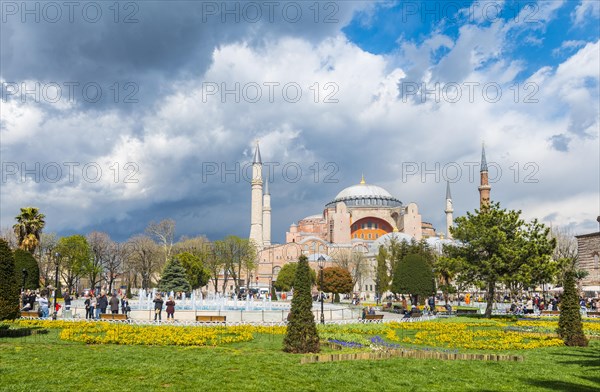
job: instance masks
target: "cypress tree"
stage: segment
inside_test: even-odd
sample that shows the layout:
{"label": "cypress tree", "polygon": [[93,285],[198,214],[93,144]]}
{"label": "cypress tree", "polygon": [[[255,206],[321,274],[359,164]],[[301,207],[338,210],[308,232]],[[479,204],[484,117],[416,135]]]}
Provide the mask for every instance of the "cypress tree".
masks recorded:
{"label": "cypress tree", "polygon": [[17,318],[19,311],[19,289],[15,275],[15,264],[13,254],[6,240],[0,239],[0,320],[11,319]]}
{"label": "cypress tree", "polygon": [[288,317],[288,323],[286,335],[284,339],[284,344],[283,351],[293,353],[316,353],[320,351],[320,344],[318,335],[312,310],[311,281],[310,269],[306,256],[302,255],[299,259],[294,280],[294,295],[292,300],[290,313]]}
{"label": "cypress tree", "polygon": [[274,286],[275,285],[271,285],[271,301],[275,301],[279,300],[277,298],[276,290]]}
{"label": "cypress tree", "polygon": [[584,334],[576,285],[574,271],[566,271],[563,284],[564,290],[560,305],[559,325],[557,331],[558,334],[563,340],[567,346],[588,346],[588,341]]}
{"label": "cypress tree", "polygon": [[159,291],[168,292],[173,291],[175,292],[180,291],[187,292],[191,291],[191,286],[187,279],[186,271],[177,258],[172,258],[167,264],[164,269],[158,287]]}
{"label": "cypress tree", "polygon": [[27,251],[20,249],[16,249],[14,253],[15,269],[15,276],[18,287],[21,287],[22,281],[22,271],[26,269],[27,273],[24,288],[27,289],[35,289],[39,288],[39,267],[34,257]]}

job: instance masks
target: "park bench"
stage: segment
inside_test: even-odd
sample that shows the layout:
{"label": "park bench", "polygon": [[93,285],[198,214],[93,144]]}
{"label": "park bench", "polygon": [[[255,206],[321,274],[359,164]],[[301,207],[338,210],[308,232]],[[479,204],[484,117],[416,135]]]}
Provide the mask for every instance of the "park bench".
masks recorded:
{"label": "park bench", "polygon": [[126,320],[128,319],[126,314],[121,314],[103,313],[105,314],[100,314],[100,319],[103,320]]}
{"label": "park bench", "polygon": [[370,314],[366,314],[363,319],[366,320],[382,320],[384,316],[385,315]]}
{"label": "park bench", "polygon": [[38,312],[36,311],[21,311],[21,317],[24,318],[38,318],[40,317]]}
{"label": "park bench", "polygon": [[592,312],[587,312],[587,316],[590,317],[600,317],[600,312],[596,311],[590,311]]}
{"label": "park bench", "polygon": [[423,316],[423,313],[419,311],[417,312],[413,312],[410,314],[410,318],[419,318]]}
{"label": "park bench", "polygon": [[541,313],[541,315],[560,315],[560,311],[544,310]]}
{"label": "park bench", "polygon": [[212,323],[216,322],[225,323],[226,321],[226,316],[210,315],[197,315],[196,318],[196,322],[205,323]]}
{"label": "park bench", "polygon": [[456,309],[456,314],[459,315],[473,314],[477,314],[478,313],[478,309],[474,308],[476,309]]}

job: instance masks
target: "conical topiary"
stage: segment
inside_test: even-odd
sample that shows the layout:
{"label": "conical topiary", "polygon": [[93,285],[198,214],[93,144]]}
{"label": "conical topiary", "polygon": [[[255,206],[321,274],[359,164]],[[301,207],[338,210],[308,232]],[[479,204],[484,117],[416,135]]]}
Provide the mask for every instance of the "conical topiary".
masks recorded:
{"label": "conical topiary", "polygon": [[563,285],[564,290],[560,305],[559,325],[557,331],[558,334],[563,340],[567,346],[588,346],[588,341],[584,334],[576,285],[574,271],[567,271],[564,278]]}
{"label": "conical topiary", "polygon": [[284,339],[284,344],[283,351],[293,353],[316,353],[320,351],[320,346],[319,339],[312,310],[312,306],[310,269],[306,256],[302,255],[299,259],[294,280],[294,295],[292,300],[290,313],[288,317],[288,323],[286,335]]}
{"label": "conical topiary", "polygon": [[6,240],[0,239],[0,320],[11,319],[17,318],[19,311],[19,288],[16,280],[15,271],[15,266],[13,254]]}
{"label": "conical topiary", "polygon": [[177,291],[187,292],[191,291],[191,286],[187,279],[186,271],[177,258],[172,258],[167,264],[164,269],[158,286],[159,291],[166,292],[179,292]]}

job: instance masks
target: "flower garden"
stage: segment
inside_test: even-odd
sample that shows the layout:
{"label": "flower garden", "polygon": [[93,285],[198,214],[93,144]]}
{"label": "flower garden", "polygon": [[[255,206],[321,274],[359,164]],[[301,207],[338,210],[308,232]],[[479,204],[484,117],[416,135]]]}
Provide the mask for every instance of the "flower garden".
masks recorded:
{"label": "flower garden", "polygon": [[[459,319],[455,320],[437,320],[414,323],[399,322],[339,325],[333,324],[319,325],[318,329],[321,340],[325,342],[335,342],[349,348],[358,349],[380,348],[423,347],[464,350],[491,350],[496,351],[533,349],[537,348],[562,346],[563,342],[556,335],[557,321],[521,320],[522,321]],[[285,326],[275,326],[237,325],[233,326],[184,326],[162,325],[135,325],[105,322],[30,320],[19,320],[14,323],[22,327],[29,326],[60,330],[59,335],[61,340],[91,344],[144,345],[161,346],[215,346],[252,341],[258,334],[285,335]],[[584,323],[584,332],[591,338],[600,337],[600,323],[587,319]]]}

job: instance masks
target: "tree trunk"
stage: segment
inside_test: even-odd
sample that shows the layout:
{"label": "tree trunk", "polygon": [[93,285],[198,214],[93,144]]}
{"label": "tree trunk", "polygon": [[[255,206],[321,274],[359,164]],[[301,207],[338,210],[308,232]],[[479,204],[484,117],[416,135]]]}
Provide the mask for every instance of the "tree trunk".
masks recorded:
{"label": "tree trunk", "polygon": [[493,281],[488,283],[487,304],[486,303],[485,317],[487,318],[491,318],[493,305],[494,301],[495,291],[495,281]]}

